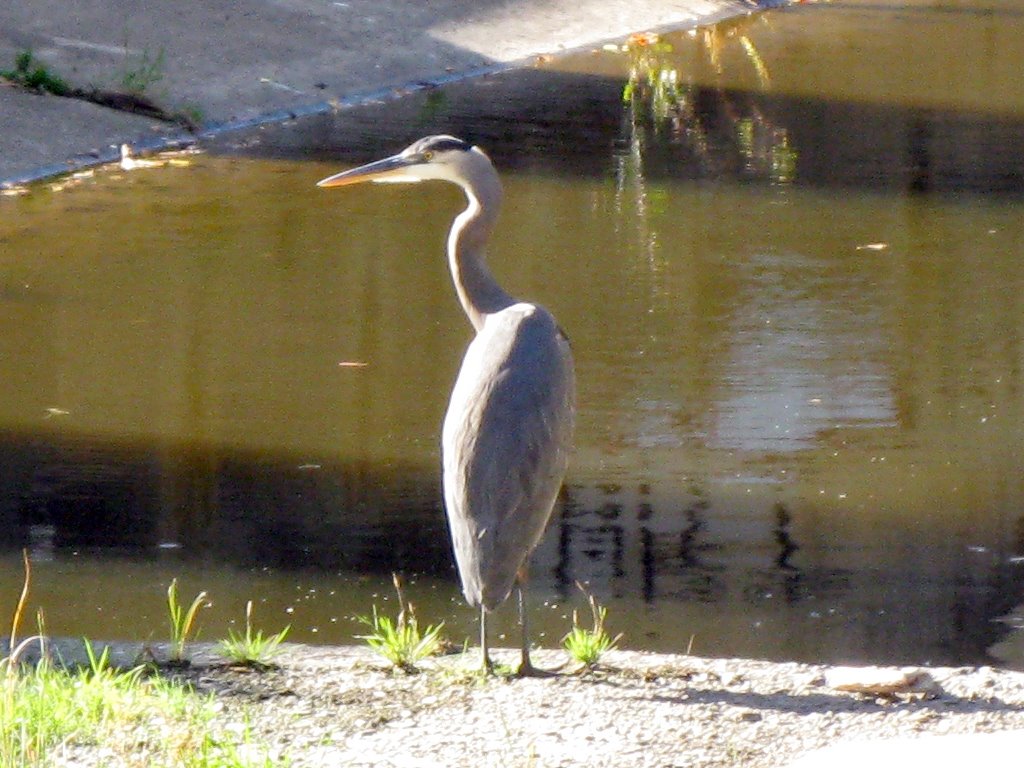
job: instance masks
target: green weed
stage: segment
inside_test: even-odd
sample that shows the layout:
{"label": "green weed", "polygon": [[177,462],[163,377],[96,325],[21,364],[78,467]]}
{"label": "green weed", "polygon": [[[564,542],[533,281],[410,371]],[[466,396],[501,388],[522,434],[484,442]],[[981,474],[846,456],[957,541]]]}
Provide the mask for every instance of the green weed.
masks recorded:
{"label": "green weed", "polygon": [[290,630],[290,624],[278,633],[265,636],[261,630],[252,631],[252,601],[248,600],[246,605],[245,624],[245,634],[228,629],[229,637],[218,644],[222,653],[236,664],[253,667],[269,667],[271,659],[280,652],[280,646]]}
{"label": "green weed", "polygon": [[207,594],[204,590],[197,595],[187,609],[179,602],[178,595],[177,579],[173,579],[167,590],[167,603],[171,636],[171,647],[169,659],[172,663],[182,664],[187,662],[185,651],[186,644],[192,636],[198,611],[203,607]]}
{"label": "green weed", "polygon": [[609,636],[604,627],[604,623],[607,615],[607,609],[599,604],[596,599],[581,583],[577,582],[576,586],[586,595],[593,623],[589,630],[580,625],[577,612],[573,611],[572,628],[563,639],[563,646],[573,659],[578,662],[586,669],[598,664],[602,656],[609,651],[614,650],[622,635],[621,633],[613,638]]}
{"label": "green weed", "polygon": [[60,96],[66,96],[72,91],[64,80],[55,75],[35,58],[31,50],[25,50],[16,55],[14,70],[0,70],[0,77],[22,87],[41,92],[45,92]]}
{"label": "green weed", "polygon": [[252,768],[276,765],[265,749],[254,748],[247,734],[220,733],[211,725],[215,712],[213,698],[198,696],[187,688],[158,677],[143,677],[141,666],[125,672],[109,667],[106,651],[97,656],[88,645],[89,666],[70,673],[45,660],[33,667],[9,671],[0,705],[0,766],[50,766],[59,754],[66,765],[76,763],[75,754],[97,749],[105,756],[105,764],[187,766],[191,768]]}
{"label": "green weed", "polygon": [[416,664],[423,659],[436,654],[442,646],[440,632],[445,624],[431,625],[420,631],[412,604],[405,601],[400,577],[393,573],[393,581],[398,596],[399,612],[395,620],[379,614],[375,604],[372,608],[372,615],[356,617],[359,622],[370,628],[370,634],[356,636],[364,640],[370,648],[386,659],[396,668],[409,673],[416,671]]}
{"label": "green weed", "polygon": [[98,753],[104,765],[145,766],[180,766],[184,768],[273,768],[287,765],[287,760],[273,758],[267,748],[253,743],[247,729],[242,733],[214,727],[216,711],[212,697],[196,695],[189,687],[158,677],[146,677],[142,665],[124,672],[111,667],[108,648],[99,653],[85,640],[86,666],[72,670],[61,669],[44,653],[35,666],[18,662],[26,643],[42,638],[44,629],[40,615],[39,635],[16,644],[20,622],[28,596],[31,574],[29,559],[23,554],[25,571],[22,592],[12,622],[11,653],[0,662],[0,768],[47,768],[54,765],[93,764]]}
{"label": "green weed", "polygon": [[128,62],[121,78],[121,85],[129,94],[141,95],[162,79],[164,75],[165,52],[162,47],[154,56],[148,50],[144,51],[133,60]]}

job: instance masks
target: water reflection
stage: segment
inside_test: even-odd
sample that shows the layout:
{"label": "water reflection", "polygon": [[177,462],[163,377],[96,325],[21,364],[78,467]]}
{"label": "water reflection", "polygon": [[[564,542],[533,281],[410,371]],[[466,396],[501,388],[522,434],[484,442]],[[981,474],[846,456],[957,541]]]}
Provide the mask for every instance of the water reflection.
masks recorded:
{"label": "water reflection", "polygon": [[628,78],[623,94],[630,118],[629,157],[636,163],[658,147],[677,145],[687,151],[703,177],[735,176],[785,183],[793,180],[798,153],[791,144],[788,129],[761,109],[753,92],[727,88],[733,66],[728,68],[725,60],[729,52],[743,51],[738,63],[746,62],[755,80],[757,93],[771,92],[771,72],[747,31],[767,18],[759,14],[689,31],[685,59],[676,51],[681,39],[648,34],[634,35],[619,49],[629,60]]}
{"label": "water reflection", "polygon": [[[469,332],[453,298],[442,255],[446,226],[461,202],[453,189],[406,196],[393,189],[324,196],[311,185],[343,161],[359,162],[431,131],[465,134],[486,144],[505,173],[508,200],[490,258],[504,284],[551,307],[574,339],[581,383],[578,448],[563,502],[537,556],[538,629],[552,642],[564,632],[575,580],[589,581],[635,647],[702,652],[805,659],[966,662],[982,660],[1024,595],[1022,334],[1024,153],[1018,152],[1024,101],[1016,70],[1002,69],[1002,54],[1022,60],[1020,20],[951,15],[926,34],[885,10],[820,7],[765,15],[722,29],[669,37],[622,102],[633,59],[618,50],[224,140],[220,152],[270,155],[261,161],[205,156],[185,167],[102,173],[54,195],[44,189],[0,203],[0,320],[9,331],[0,340],[0,532],[9,547],[32,546],[51,627],[71,633],[149,635],[155,608],[132,607],[132,594],[158,601],[173,574],[233,606],[266,591],[268,623],[287,617],[298,640],[346,641],[356,631],[345,618],[389,591],[387,573],[395,568],[422,574],[413,595],[421,612],[471,636],[473,616],[459,605],[440,502],[436,443],[448,390]],[[953,88],[935,52],[953,40],[1003,40],[1000,57],[968,45],[954,70],[973,85]],[[17,593],[18,568],[12,556],[0,571],[0,614]],[[918,78],[917,55],[937,66],[927,84]],[[84,607],[72,620],[53,615],[77,603]]]}

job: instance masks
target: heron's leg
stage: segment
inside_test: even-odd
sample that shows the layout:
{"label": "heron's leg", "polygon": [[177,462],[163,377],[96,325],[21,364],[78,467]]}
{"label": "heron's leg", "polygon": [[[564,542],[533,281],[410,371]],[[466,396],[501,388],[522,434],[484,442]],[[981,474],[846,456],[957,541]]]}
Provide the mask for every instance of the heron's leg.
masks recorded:
{"label": "heron's leg", "polygon": [[527,615],[526,596],[525,596],[528,571],[528,566],[525,562],[517,574],[516,585],[519,608],[519,619],[521,630],[521,663],[517,674],[522,677],[531,676],[544,676],[549,674],[533,666],[529,653],[530,648]]}
{"label": "heron's leg", "polygon": [[532,674],[535,670],[530,659],[529,652],[529,639],[526,604],[524,585],[521,580],[517,580],[516,586],[518,599],[519,619],[521,630],[521,664],[519,670],[519,675],[524,676]]}
{"label": "heron's leg", "polygon": [[480,612],[480,631],[481,643],[482,665],[482,671],[486,674],[493,674],[493,663],[489,655],[489,649],[486,628],[486,609],[481,605]]}

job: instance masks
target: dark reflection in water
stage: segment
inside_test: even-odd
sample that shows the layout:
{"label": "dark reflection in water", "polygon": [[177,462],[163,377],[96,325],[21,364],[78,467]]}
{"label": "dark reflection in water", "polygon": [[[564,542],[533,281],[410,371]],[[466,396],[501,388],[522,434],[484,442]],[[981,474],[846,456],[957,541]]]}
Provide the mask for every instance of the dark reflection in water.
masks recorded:
{"label": "dark reflection in water", "polygon": [[331,170],[380,155],[430,131],[462,134],[487,146],[506,176],[507,200],[490,259],[510,289],[551,306],[574,340],[580,376],[579,436],[570,479],[533,567],[538,629],[549,646],[565,632],[578,580],[589,582],[633,647],[717,654],[820,660],[968,663],[995,657],[1022,664],[1019,635],[1006,633],[1024,599],[1023,260],[1024,29],[1019,15],[915,14],[843,5],[773,12],[710,30],[570,57],[545,66],[223,139],[189,164],[126,174],[113,169],[53,192],[0,200],[0,490],[0,535],[9,551],[0,568],[0,614],[13,605],[21,579],[15,549],[27,544],[36,559],[36,594],[52,631],[98,637],[162,632],[161,600],[170,578],[214,595],[208,626],[237,621],[249,597],[269,627],[291,623],[296,640],[346,642],[358,631],[351,617],[386,599],[391,569],[417,574],[410,589],[423,617],[444,618],[455,637],[473,636],[472,614],[459,601],[440,501],[437,444],[441,413],[469,331],[456,305],[442,259],[444,235],[460,196],[446,187],[319,192],[312,184]]}
{"label": "dark reflection in water", "polygon": [[58,551],[110,548],[123,551],[154,551],[161,547],[215,556],[242,567],[302,568],[382,574],[405,568],[434,575],[450,573],[451,557],[435,478],[414,467],[375,467],[352,462],[330,464],[289,462],[268,455],[195,449],[155,451],[145,447],[112,446],[83,439],[72,441],[15,441],[0,453],[20,471],[9,473],[5,496],[17,502],[16,525],[7,528],[10,543],[20,544],[27,536],[37,544]]}

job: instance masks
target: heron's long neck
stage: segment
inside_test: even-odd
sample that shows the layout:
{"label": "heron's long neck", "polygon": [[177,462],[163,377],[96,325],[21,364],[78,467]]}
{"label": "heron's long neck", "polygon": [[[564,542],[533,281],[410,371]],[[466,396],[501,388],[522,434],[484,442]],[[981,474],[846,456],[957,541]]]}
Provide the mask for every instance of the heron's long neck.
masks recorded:
{"label": "heron's long neck", "polygon": [[486,185],[474,191],[466,190],[469,206],[455,219],[449,235],[448,244],[449,263],[454,283],[462,306],[474,328],[479,332],[487,316],[515,303],[515,299],[502,289],[488,269],[484,257],[486,243],[496,220],[501,197],[500,185],[495,174],[493,179],[486,179]]}

